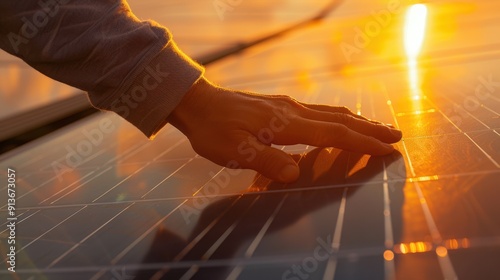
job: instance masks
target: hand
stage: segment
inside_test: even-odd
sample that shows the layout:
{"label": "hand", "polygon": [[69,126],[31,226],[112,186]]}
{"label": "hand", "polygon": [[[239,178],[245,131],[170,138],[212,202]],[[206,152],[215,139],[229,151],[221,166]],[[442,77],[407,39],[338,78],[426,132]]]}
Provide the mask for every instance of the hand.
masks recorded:
{"label": "hand", "polygon": [[388,143],[395,143],[401,139],[402,133],[394,128],[352,113],[348,108],[306,104],[297,101],[288,96],[271,96],[220,88],[202,77],[190,90],[169,117],[168,121],[188,137],[194,150],[200,155],[218,164],[232,168],[247,168],[252,169],[271,179],[281,182],[293,182],[299,177],[299,169],[295,161],[286,153],[270,146],[273,144],[282,145],[305,144],[320,147],[335,147],[350,151],[376,155],[384,155],[393,152],[394,148]]}

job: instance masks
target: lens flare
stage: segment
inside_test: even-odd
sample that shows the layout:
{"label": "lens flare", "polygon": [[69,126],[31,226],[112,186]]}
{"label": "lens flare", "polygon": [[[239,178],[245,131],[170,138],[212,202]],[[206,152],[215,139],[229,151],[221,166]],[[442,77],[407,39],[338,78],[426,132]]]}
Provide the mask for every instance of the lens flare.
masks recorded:
{"label": "lens flare", "polygon": [[404,39],[405,49],[406,53],[409,58],[416,58],[420,52],[422,44],[424,39],[427,17],[427,7],[423,4],[416,4],[409,7],[406,15]]}
{"label": "lens flare", "polygon": [[422,4],[416,4],[411,6],[410,6],[406,14],[406,19],[404,29],[404,42],[405,50],[408,60],[409,82],[413,97],[413,99],[418,100],[421,95],[418,81],[417,62],[417,58],[420,53],[424,38],[427,18],[427,7]]}

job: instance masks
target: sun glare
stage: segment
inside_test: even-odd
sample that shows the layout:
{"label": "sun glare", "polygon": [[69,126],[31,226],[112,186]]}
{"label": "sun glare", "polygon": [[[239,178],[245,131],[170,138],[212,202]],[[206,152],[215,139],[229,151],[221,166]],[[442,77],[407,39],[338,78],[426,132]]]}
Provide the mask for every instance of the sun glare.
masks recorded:
{"label": "sun glare", "polygon": [[405,50],[408,60],[409,82],[413,97],[416,100],[420,99],[421,95],[420,88],[418,81],[417,64],[417,58],[420,52],[424,38],[427,18],[427,7],[422,4],[417,4],[410,6],[406,14],[406,19],[404,29],[404,42]]}
{"label": "sun glare", "polygon": [[424,39],[425,31],[427,16],[427,7],[423,4],[416,4],[409,7],[406,15],[405,30],[404,37],[405,51],[409,58],[416,58],[420,52],[422,44]]}

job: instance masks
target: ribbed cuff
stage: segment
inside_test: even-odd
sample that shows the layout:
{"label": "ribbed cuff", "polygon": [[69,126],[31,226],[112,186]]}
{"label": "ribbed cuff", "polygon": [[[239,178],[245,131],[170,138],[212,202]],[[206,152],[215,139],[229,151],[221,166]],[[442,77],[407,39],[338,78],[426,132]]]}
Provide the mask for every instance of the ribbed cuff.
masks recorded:
{"label": "ribbed cuff", "polygon": [[108,104],[101,104],[98,107],[113,111],[120,115],[143,132],[148,137],[152,139],[159,130],[167,123],[166,120],[169,115],[180,102],[185,94],[190,88],[203,74],[204,69],[181,51],[172,40],[160,51],[160,52],[147,63],[142,66],[130,87],[126,90],[118,97]]}

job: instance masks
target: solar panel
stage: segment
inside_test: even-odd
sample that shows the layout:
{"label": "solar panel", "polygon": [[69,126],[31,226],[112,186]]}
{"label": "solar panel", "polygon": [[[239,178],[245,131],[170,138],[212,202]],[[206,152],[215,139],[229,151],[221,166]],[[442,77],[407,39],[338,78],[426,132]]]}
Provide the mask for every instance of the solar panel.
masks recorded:
{"label": "solar panel", "polygon": [[[373,157],[332,148],[317,148],[305,145],[278,147],[292,154],[302,170],[299,180],[291,184],[279,184],[249,170],[236,171],[221,167],[197,155],[183,135],[172,127],[165,127],[154,141],[148,141],[131,125],[110,113],[101,113],[80,121],[0,158],[3,182],[7,181],[7,168],[15,168],[17,176],[16,225],[16,274],[23,279],[375,279],[495,279],[500,251],[500,206],[497,202],[500,178],[500,97],[498,91],[500,75],[494,71],[499,58],[497,36],[482,36],[480,27],[491,33],[497,25],[483,26],[481,22],[499,22],[494,12],[500,5],[494,1],[475,2],[476,12],[456,19],[463,11],[437,3],[428,3],[431,23],[438,15],[455,21],[456,26],[467,25],[463,35],[452,36],[450,29],[436,26],[428,32],[436,44],[445,37],[457,43],[422,54],[421,93],[416,99],[408,80],[408,69],[398,56],[399,24],[391,25],[348,65],[339,52],[336,34],[349,26],[348,19],[332,18],[282,38],[257,46],[238,56],[228,58],[208,67],[207,76],[225,85],[265,93],[288,94],[303,102],[345,105],[365,116],[393,124],[404,131],[404,139],[395,145],[397,151],[386,157]],[[3,263],[7,261],[7,200],[2,200],[0,211]],[[102,142],[92,143],[87,135],[103,121],[111,121],[114,129],[103,133]],[[12,276],[7,270],[1,270],[2,278]],[[482,95],[476,95],[476,89],[482,85]],[[90,152],[81,153],[84,145]],[[465,40],[468,35],[478,40]],[[7,193],[4,183],[1,192]]]}

